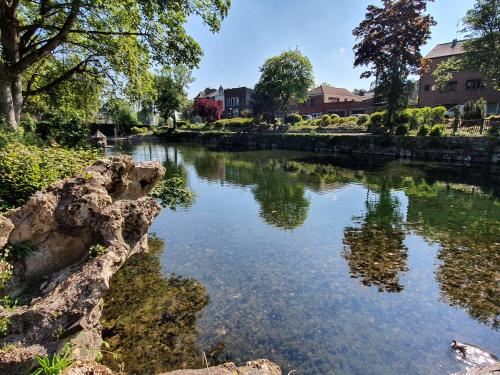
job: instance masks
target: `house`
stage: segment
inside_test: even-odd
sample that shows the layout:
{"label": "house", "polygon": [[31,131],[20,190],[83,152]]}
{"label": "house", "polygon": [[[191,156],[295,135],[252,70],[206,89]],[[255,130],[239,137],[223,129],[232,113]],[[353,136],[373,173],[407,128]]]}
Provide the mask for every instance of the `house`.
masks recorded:
{"label": "house", "polygon": [[452,73],[452,80],[443,88],[436,87],[432,74],[440,63],[450,58],[463,54],[463,41],[455,40],[449,43],[439,44],[430,51],[426,58],[430,60],[430,66],[427,72],[420,77],[418,106],[444,106],[448,109],[457,105],[462,105],[471,100],[476,100],[483,97],[488,103],[487,113],[500,113],[500,92],[494,90],[486,85],[479,72],[473,71],[458,71]]}
{"label": "house", "polygon": [[221,101],[223,105],[223,109],[224,108],[225,98],[225,92],[222,86],[222,85],[217,89],[207,88],[199,93],[195,98],[196,99],[211,99],[215,101]]}
{"label": "house", "polygon": [[322,114],[336,114],[342,117],[373,112],[372,108],[373,104],[373,95],[369,94],[362,96],[356,95],[344,88],[340,88],[328,86],[320,86],[308,92],[308,99],[304,104],[299,104],[298,109],[299,113],[303,115],[312,115],[313,117]]}
{"label": "house", "polygon": [[246,109],[251,109],[252,105],[252,100],[253,90],[249,88],[245,87],[240,87],[238,88],[226,89],[224,92],[225,98],[224,117],[231,118],[240,116],[242,111]]}

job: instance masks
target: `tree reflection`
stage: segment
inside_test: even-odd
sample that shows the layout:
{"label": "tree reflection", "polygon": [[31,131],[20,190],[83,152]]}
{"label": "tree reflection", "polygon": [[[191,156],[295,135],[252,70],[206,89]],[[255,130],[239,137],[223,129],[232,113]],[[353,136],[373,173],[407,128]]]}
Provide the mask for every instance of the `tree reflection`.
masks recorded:
{"label": "tree reflection", "polygon": [[163,278],[160,260],[164,242],[155,237],[150,237],[150,253],[144,256],[133,256],[113,277],[110,288],[105,295],[104,309],[101,321],[103,328],[103,337],[110,345],[109,352],[120,355],[116,357],[106,352],[104,356],[104,363],[119,372],[121,363],[128,374],[155,374],[181,368],[203,368],[202,356],[197,346],[196,318],[209,302],[209,297],[204,286],[194,279],[174,275],[168,278]]}
{"label": "tree reflection", "polygon": [[344,248],[343,255],[349,265],[351,277],[360,278],[363,285],[370,286],[377,286],[380,292],[399,292],[404,289],[399,280],[400,273],[408,270],[407,263],[407,249],[403,243],[405,236],[402,227],[403,219],[399,209],[400,202],[391,193],[388,185],[382,185],[379,191],[378,199],[372,199],[368,189],[366,200],[366,212],[360,221],[361,227],[345,227],[344,232]]}
{"label": "tree reflection", "polygon": [[471,317],[497,330],[500,326],[500,304],[499,281],[500,249],[500,206],[496,200],[485,194],[462,187],[461,191],[442,185],[434,184],[434,194],[419,194],[416,190],[409,194],[408,220],[412,229],[429,240],[439,242],[441,246],[437,256],[436,279],[440,285],[442,298],[447,303],[464,308]]}

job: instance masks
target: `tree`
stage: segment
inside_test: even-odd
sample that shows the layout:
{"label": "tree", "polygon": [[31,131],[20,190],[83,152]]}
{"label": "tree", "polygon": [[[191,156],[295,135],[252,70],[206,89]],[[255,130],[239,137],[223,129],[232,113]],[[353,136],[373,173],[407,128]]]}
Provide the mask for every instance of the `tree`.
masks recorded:
{"label": "tree", "polygon": [[302,103],[307,100],[308,91],[314,84],[313,69],[310,60],[297,50],[284,52],[279,55],[266,60],[263,66],[260,68],[261,74],[260,80],[255,87],[254,98],[260,111],[266,113],[273,114],[273,119],[278,111],[286,111],[288,106],[292,100]]}
{"label": "tree", "polygon": [[367,90],[363,89],[353,89],[353,94],[360,96],[364,96]]}
{"label": "tree", "polygon": [[223,109],[223,104],[221,101],[217,101],[209,99],[202,99],[198,98],[194,100],[193,109],[193,113],[203,118],[208,122],[219,120],[221,117]]}
{"label": "tree", "polygon": [[[127,82],[127,95],[140,94],[151,87],[151,78],[148,74],[148,69],[152,62],[162,65],[186,64],[191,67],[197,66],[202,53],[201,48],[194,39],[185,32],[184,25],[191,15],[200,16],[213,32],[219,30],[221,21],[227,14],[231,0],[107,0],[1,0],[0,6],[0,115],[5,116],[12,129],[16,129],[25,97],[45,92],[76,74],[94,69],[117,84]],[[72,63],[43,86],[28,87],[29,77],[25,77],[29,70],[37,73],[50,57]]]}
{"label": "tree", "polygon": [[452,72],[463,70],[479,71],[487,82],[489,82],[494,89],[500,91],[500,0],[476,0],[473,8],[469,10],[463,20],[464,26],[463,32],[467,33],[467,39],[463,44],[464,53],[458,57],[450,58],[442,62],[433,73],[436,83],[440,87],[444,87],[452,78]]}
{"label": "tree", "polygon": [[383,7],[368,5],[365,19],[352,31],[358,42],[354,45],[355,57],[354,66],[369,66],[370,70],[363,73],[360,78],[367,78],[375,76],[377,81],[375,89],[376,102],[386,104],[386,124],[392,126],[395,122],[398,111],[406,106],[411,86],[408,81],[409,74],[419,74],[422,67],[421,63],[423,58],[420,49],[430,37],[430,27],[436,24],[431,15],[425,14],[427,6],[427,0],[382,0]]}
{"label": "tree", "polygon": [[187,101],[187,94],[185,89],[193,80],[190,69],[185,66],[178,66],[171,69],[164,69],[161,75],[156,77],[155,82],[157,93],[156,105],[161,115],[165,119],[171,117],[173,118],[174,128],[176,128],[176,119],[175,112],[181,110]]}

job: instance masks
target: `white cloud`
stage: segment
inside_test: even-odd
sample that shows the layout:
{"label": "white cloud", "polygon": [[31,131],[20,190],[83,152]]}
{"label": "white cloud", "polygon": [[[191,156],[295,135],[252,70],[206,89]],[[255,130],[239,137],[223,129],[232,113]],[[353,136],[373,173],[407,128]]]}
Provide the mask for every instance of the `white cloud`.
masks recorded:
{"label": "white cloud", "polygon": [[347,50],[345,48],[341,47],[340,49],[339,47],[339,52],[341,55],[345,54]]}

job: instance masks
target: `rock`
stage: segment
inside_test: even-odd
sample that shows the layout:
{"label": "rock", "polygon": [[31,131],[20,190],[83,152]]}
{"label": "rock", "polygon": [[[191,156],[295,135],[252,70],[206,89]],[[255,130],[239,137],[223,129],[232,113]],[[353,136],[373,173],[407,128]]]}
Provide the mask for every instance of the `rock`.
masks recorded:
{"label": "rock", "polygon": [[261,359],[254,361],[248,362],[246,366],[237,368],[233,363],[229,363],[219,366],[196,370],[180,370],[162,374],[163,375],[281,375],[282,373],[280,367],[267,360]]}
{"label": "rock", "polygon": [[[148,163],[137,165],[128,157],[115,157],[110,160],[98,161],[80,176],[54,183],[45,190],[37,193],[23,206],[6,214],[9,220],[1,219],[5,229],[0,230],[2,238],[8,237],[9,243],[28,242],[37,249],[19,264],[15,265],[15,279],[9,293],[21,293],[27,284],[32,290],[43,277],[43,291],[38,287],[38,294],[28,306],[21,307],[12,312],[0,311],[0,316],[9,318],[9,331],[7,336],[0,339],[0,348],[7,344],[11,348],[7,354],[0,354],[0,368],[8,368],[10,373],[23,374],[33,366],[35,354],[54,355],[69,341],[72,345],[72,358],[83,361],[93,361],[99,352],[102,341],[99,321],[102,310],[101,295],[108,287],[111,276],[135,253],[147,251],[147,231],[160,209],[154,199],[145,196],[164,175],[164,168],[158,163]],[[104,245],[105,251],[93,258],[89,257],[89,247],[96,244]],[[107,372],[93,372],[98,374]]]}
{"label": "rock", "polygon": [[496,363],[498,364],[495,364],[479,368],[472,368],[452,374],[453,375],[500,375],[500,363]]}
{"label": "rock", "polygon": [[1,249],[7,244],[9,235],[12,230],[14,226],[11,221],[7,218],[0,215],[0,249]]}
{"label": "rock", "polygon": [[64,371],[63,371],[61,375],[112,375],[114,374],[110,369],[105,366],[94,363],[96,362],[77,361],[72,365]]}

